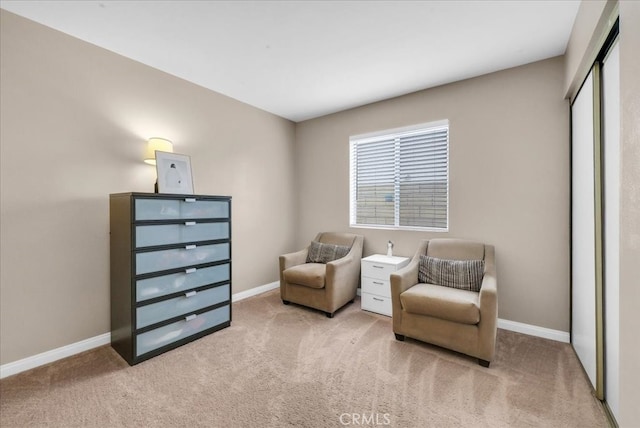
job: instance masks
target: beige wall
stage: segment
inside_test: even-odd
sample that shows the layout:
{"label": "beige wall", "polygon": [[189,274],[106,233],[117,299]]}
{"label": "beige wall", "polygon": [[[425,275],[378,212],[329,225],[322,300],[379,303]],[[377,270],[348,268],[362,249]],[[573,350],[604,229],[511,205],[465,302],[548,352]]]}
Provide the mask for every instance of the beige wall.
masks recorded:
{"label": "beige wall", "polygon": [[283,119],[6,12],[1,11],[1,107],[1,198],[0,365],[109,332],[109,238],[108,193],[153,190],[156,169],[141,162],[147,137],[158,136],[173,140],[175,151],[192,157],[193,177],[196,193],[233,196],[233,293],[278,280],[277,256],[294,246],[295,194],[293,171],[294,124]]}
{"label": "beige wall", "polygon": [[[612,18],[619,10],[620,24],[619,42],[620,46],[621,132],[620,211],[620,276],[619,293],[620,309],[619,313],[620,331],[619,367],[620,371],[619,381],[620,395],[618,422],[621,427],[640,427],[640,387],[640,344],[638,340],[640,328],[640,266],[638,262],[640,258],[640,118],[640,58],[638,54],[640,43],[640,2],[625,0],[620,2],[582,1],[566,53],[565,81],[582,83],[609,30]],[[567,96],[574,96],[570,87]],[[585,64],[582,68],[575,64]]]}
{"label": "beige wall", "polygon": [[298,246],[306,244],[320,230],[349,231],[349,135],[364,133],[444,119],[450,120],[450,228],[448,233],[411,232],[354,228],[350,231],[365,235],[365,255],[386,252],[386,242],[390,239],[395,242],[395,254],[412,256],[420,239],[445,236],[475,239],[496,245],[499,281],[499,314],[500,318],[568,332],[569,327],[569,106],[563,98],[563,57],[552,59],[424,91],[300,123],[296,130],[296,161],[300,192]]}
{"label": "beige wall", "polygon": [[640,347],[640,263],[640,77],[640,1],[620,1],[620,50],[621,72],[620,80],[621,98],[621,151],[620,265],[620,427],[640,427]]}
{"label": "beige wall", "polygon": [[616,0],[590,0],[581,2],[567,46],[565,57],[565,96],[572,99],[576,94],[588,72],[591,68],[605,40],[616,20],[618,5]]}

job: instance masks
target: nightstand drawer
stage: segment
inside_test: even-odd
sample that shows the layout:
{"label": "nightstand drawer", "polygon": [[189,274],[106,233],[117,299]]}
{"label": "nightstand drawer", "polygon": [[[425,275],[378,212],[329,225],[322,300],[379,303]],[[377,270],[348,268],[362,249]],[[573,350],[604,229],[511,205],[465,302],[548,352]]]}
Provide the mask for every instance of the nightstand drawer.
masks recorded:
{"label": "nightstand drawer", "polygon": [[140,198],[135,200],[135,220],[164,220],[177,219],[200,218],[229,218],[229,201],[201,200],[186,197],[182,199],[152,199]]}
{"label": "nightstand drawer", "polygon": [[198,292],[194,291],[187,292],[182,296],[166,300],[156,303],[136,308],[136,328],[141,328],[178,316],[183,315],[229,300],[230,296],[229,285],[224,285]]}
{"label": "nightstand drawer", "polygon": [[386,280],[371,278],[363,276],[361,280],[361,292],[373,294],[379,296],[387,297],[391,298],[390,287],[390,282],[388,279]]}
{"label": "nightstand drawer", "polygon": [[362,276],[372,278],[376,278],[380,279],[389,280],[390,274],[396,271],[396,266],[394,265],[383,263],[368,261],[362,261]]}
{"label": "nightstand drawer", "polygon": [[361,265],[361,307],[365,310],[391,316],[392,312],[391,296],[390,275],[407,265],[411,259],[406,257],[392,256],[378,254],[374,254],[362,259]]}
{"label": "nightstand drawer", "polygon": [[383,297],[366,293],[362,293],[361,300],[361,309],[389,316],[392,316],[392,302],[390,297]]}
{"label": "nightstand drawer", "polygon": [[165,295],[195,288],[214,283],[230,280],[230,265],[227,263],[198,269],[192,268],[179,273],[149,278],[136,281],[136,301],[139,302],[153,298],[160,297]]}
{"label": "nightstand drawer", "polygon": [[136,338],[136,357],[164,346],[214,327],[230,320],[230,307],[227,305],[208,312],[203,313],[196,316],[192,315],[187,317],[183,320],[161,327],[139,335]]}
{"label": "nightstand drawer", "polygon": [[136,226],[136,244],[137,248],[180,243],[224,239],[229,239],[229,222],[209,223],[199,223],[187,221],[181,224],[151,225],[140,225]]}
{"label": "nightstand drawer", "polygon": [[198,246],[193,245],[183,248],[170,249],[157,251],[141,252],[137,253],[135,257],[136,263],[136,274],[141,274],[207,263],[228,259],[230,258],[230,248],[228,243],[217,244]]}

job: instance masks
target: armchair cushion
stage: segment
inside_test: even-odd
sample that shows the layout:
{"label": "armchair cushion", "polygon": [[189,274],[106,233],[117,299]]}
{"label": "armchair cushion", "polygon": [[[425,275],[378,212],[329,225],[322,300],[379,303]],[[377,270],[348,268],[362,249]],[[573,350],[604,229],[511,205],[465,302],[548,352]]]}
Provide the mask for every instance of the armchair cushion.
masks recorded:
{"label": "armchair cushion", "polygon": [[480,290],[484,273],[484,260],[450,260],[421,255],[419,264],[418,279],[420,283],[434,284],[442,286],[477,292]]}
{"label": "armchair cushion", "polygon": [[326,264],[318,263],[304,263],[306,264],[297,265],[289,268],[283,271],[284,278],[288,283],[306,286],[312,288],[320,289],[325,287]]}
{"label": "armchair cushion", "polygon": [[402,306],[406,312],[421,315],[429,316],[458,323],[474,325],[480,322],[479,293],[471,291],[457,289],[431,284],[416,284],[400,295],[400,301]]}
{"label": "armchair cushion", "polygon": [[347,246],[330,244],[323,243],[316,241],[312,241],[309,247],[306,263],[327,263],[345,256],[349,253],[351,247]]}

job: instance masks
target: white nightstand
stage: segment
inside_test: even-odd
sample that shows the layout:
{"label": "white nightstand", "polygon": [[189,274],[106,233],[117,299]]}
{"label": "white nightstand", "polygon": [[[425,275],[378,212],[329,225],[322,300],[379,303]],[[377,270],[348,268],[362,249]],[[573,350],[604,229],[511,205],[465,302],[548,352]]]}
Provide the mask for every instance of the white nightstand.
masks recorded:
{"label": "white nightstand", "polygon": [[361,260],[361,309],[388,316],[392,316],[392,307],[390,287],[390,274],[400,269],[405,266],[410,262],[410,258],[393,256],[389,257],[385,255],[374,254]]}

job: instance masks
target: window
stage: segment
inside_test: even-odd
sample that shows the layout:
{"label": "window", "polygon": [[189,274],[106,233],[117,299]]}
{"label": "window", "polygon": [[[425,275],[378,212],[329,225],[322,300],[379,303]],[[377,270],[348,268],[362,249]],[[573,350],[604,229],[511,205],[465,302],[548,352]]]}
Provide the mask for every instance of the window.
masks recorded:
{"label": "window", "polygon": [[441,231],[448,231],[448,120],[405,128],[389,130],[373,134],[354,136],[350,137],[350,226],[355,227],[376,227],[400,229],[425,229]]}

